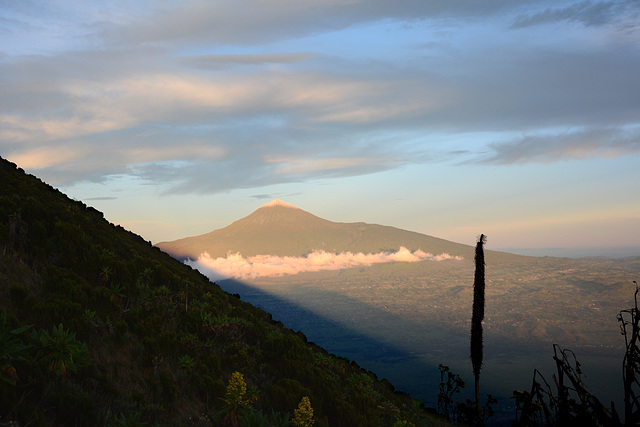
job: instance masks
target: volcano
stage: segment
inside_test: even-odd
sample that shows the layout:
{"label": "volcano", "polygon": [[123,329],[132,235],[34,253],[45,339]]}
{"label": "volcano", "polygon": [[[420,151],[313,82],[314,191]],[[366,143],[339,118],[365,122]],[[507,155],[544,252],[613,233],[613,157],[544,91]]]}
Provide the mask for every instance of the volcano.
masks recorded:
{"label": "volcano", "polygon": [[471,259],[473,247],[418,233],[404,230],[393,227],[361,222],[353,223],[334,222],[321,218],[283,201],[277,199],[261,206],[248,216],[238,220],[226,227],[204,234],[156,244],[158,248],[178,259],[196,259],[205,252],[212,257],[223,257],[230,253],[239,253],[244,256],[269,255],[301,257],[315,251],[323,251],[331,253],[340,253],[344,252],[361,253],[396,252],[402,247],[414,251],[419,250],[435,254],[445,253]]}

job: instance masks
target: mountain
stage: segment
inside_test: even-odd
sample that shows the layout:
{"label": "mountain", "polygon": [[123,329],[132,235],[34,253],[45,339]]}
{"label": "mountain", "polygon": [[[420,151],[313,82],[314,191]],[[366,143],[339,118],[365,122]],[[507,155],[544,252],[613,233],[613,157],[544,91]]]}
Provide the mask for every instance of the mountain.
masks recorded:
{"label": "mountain", "polygon": [[[164,253],[140,237],[106,220],[103,214],[81,202],[73,200],[0,157],[0,425],[45,426],[82,425],[114,426],[131,425],[179,426],[184,425],[249,425],[265,425],[267,419],[273,424],[287,413],[292,414],[305,396],[309,398],[317,426],[355,426],[388,425],[434,417],[433,413],[418,405],[407,394],[395,392],[392,385],[346,359],[336,357],[273,319],[270,314],[224,291],[201,274]],[[244,384],[248,394],[242,394]]]}
{"label": "mountain", "polygon": [[322,250],[333,253],[347,252],[358,253],[376,253],[386,251],[396,251],[402,246],[412,251],[419,250],[435,254],[447,253],[451,255],[471,258],[473,253],[472,247],[418,233],[387,226],[362,223],[343,223],[326,220],[280,200],[273,200],[259,208],[248,216],[239,220],[224,228],[206,234],[155,244],[158,248],[178,259],[196,259],[205,251],[213,258],[223,257],[228,253],[239,253],[246,257],[258,255],[303,256],[316,250]]}

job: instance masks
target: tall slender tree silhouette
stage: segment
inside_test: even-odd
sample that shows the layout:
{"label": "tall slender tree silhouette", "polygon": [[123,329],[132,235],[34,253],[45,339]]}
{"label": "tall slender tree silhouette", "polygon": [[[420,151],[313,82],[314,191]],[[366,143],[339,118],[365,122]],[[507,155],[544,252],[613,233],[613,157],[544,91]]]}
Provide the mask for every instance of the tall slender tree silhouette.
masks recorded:
{"label": "tall slender tree silhouette", "polygon": [[480,372],[483,361],[483,339],[482,322],[484,317],[485,295],[485,267],[483,246],[486,242],[486,236],[481,234],[476,245],[475,254],[474,295],[471,324],[470,355],[475,383],[475,396],[476,416],[478,425],[483,425],[483,420],[480,402],[480,392],[479,386]]}
{"label": "tall slender tree silhouette", "polygon": [[635,285],[635,291],[634,298],[635,306],[630,309],[620,311],[617,318],[620,323],[621,332],[625,339],[625,347],[626,349],[623,361],[623,382],[624,387],[625,425],[637,425],[640,421],[640,375],[637,374],[640,372],[640,310],[638,302],[638,295],[640,292],[637,282],[633,281]]}

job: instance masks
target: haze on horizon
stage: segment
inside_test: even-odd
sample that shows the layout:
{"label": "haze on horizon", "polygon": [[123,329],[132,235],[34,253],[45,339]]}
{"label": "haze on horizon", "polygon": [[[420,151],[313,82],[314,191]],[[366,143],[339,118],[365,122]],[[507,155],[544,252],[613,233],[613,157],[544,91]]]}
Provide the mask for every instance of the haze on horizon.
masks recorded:
{"label": "haze on horizon", "polygon": [[0,2],[0,154],[69,195],[103,211],[106,217],[154,242],[202,234],[232,223],[275,197],[331,221],[379,223],[472,245],[480,232],[489,235],[490,248],[571,248],[598,256],[603,247],[639,256],[640,249],[640,1],[441,2],[432,0],[272,1],[227,0],[82,2],[81,1]]}

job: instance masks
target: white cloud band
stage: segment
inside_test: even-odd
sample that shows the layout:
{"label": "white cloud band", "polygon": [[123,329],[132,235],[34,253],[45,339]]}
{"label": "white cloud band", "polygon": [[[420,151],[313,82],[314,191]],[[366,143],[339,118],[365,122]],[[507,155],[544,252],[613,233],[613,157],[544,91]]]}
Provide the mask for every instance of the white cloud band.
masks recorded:
{"label": "white cloud band", "polygon": [[275,276],[325,270],[333,270],[373,265],[378,263],[456,260],[462,260],[462,257],[449,255],[445,253],[436,255],[419,250],[412,252],[406,248],[402,247],[396,252],[382,252],[371,254],[344,252],[337,254],[317,250],[303,257],[265,255],[261,255],[245,258],[239,253],[229,254],[225,257],[212,258],[206,251],[195,261],[190,260],[185,263],[207,275],[212,280],[219,280],[227,278],[248,279],[264,276]]}

